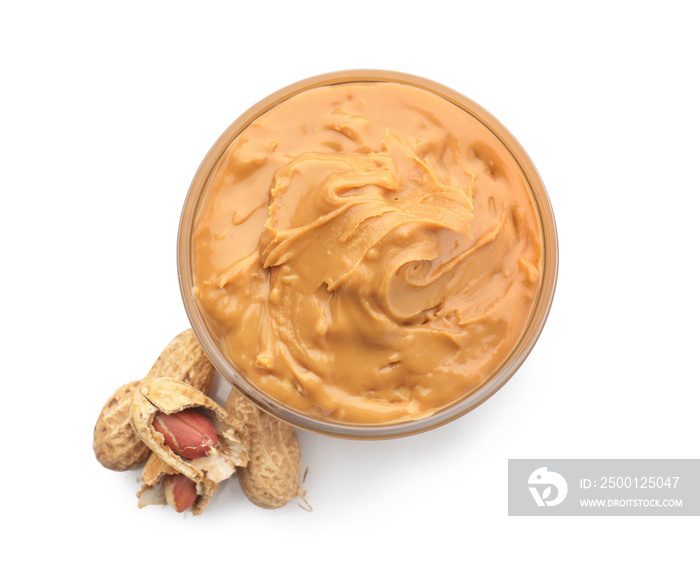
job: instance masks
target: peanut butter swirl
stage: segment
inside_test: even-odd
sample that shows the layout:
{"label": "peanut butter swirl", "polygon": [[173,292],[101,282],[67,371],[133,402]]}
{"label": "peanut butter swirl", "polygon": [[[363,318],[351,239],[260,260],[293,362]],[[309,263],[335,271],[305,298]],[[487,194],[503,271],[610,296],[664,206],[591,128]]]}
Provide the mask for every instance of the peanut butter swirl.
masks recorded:
{"label": "peanut butter swirl", "polygon": [[425,416],[465,396],[482,384],[512,351],[526,324],[539,286],[542,255],[540,231],[530,193],[513,158],[491,132],[460,108],[424,90],[394,83],[351,83],[313,89],[295,96],[262,115],[231,143],[210,181],[194,235],[194,294],[232,361],[259,389],[293,408],[325,418],[356,423],[396,422]]}

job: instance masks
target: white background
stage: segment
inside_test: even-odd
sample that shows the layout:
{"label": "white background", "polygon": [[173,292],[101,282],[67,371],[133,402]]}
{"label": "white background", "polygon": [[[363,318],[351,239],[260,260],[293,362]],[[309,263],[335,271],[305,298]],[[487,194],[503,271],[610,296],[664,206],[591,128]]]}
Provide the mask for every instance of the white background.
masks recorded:
{"label": "white background", "polygon": [[[82,563],[104,572],[202,571],[380,572],[503,571],[697,571],[698,517],[526,518],[507,517],[507,462],[509,458],[699,458],[698,287],[700,196],[699,36],[692,2],[380,2],[123,2],[3,2],[0,11],[0,152],[2,281],[3,503],[3,560],[22,559],[20,571]],[[277,511],[259,509],[246,501],[235,479],[224,485],[201,517],[177,515],[167,508],[135,506],[138,472],[114,473],[99,466],[92,453],[92,430],[101,407],[117,386],[143,376],[168,340],[188,326],[177,283],[175,245],[180,211],[192,177],[209,147],[235,117],[269,93],[310,75],[351,68],[390,69],[427,77],[466,94],[501,120],[528,151],[548,189],[559,229],[560,267],[558,288],[549,321],[534,351],[515,377],[487,403],[454,423],[419,436],[382,442],[353,442],[300,433],[311,513],[293,503]]]}

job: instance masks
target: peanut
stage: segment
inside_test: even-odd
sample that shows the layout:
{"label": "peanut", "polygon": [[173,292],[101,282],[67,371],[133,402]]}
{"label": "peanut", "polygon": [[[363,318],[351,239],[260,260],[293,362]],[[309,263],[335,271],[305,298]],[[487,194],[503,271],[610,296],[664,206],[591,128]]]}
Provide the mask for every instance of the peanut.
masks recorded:
{"label": "peanut", "polygon": [[237,472],[242,490],[250,501],[263,508],[270,509],[282,507],[296,497],[303,494],[300,484],[301,470],[301,453],[295,428],[263,412],[236,389],[232,389],[225,406],[228,411],[243,422],[248,435],[248,448],[249,462],[245,468],[239,468]]}
{"label": "peanut", "polygon": [[[179,472],[170,466],[154,453],[151,454],[143,469],[141,477],[144,484],[137,494],[139,509],[151,505],[163,505],[168,504],[165,487],[167,481],[170,476],[180,476]],[[200,515],[206,507],[217,490],[218,484],[206,482],[195,483],[196,499],[187,509],[194,515]],[[183,505],[184,497],[177,494],[177,489],[173,487],[174,491],[171,495],[176,504]]]}
{"label": "peanut", "polygon": [[214,374],[214,369],[207,356],[199,344],[193,331],[189,329],[175,337],[162,352],[144,379],[134,381],[119,388],[105,404],[98,418],[94,429],[93,448],[97,460],[106,468],[117,471],[129,470],[138,466],[148,457],[150,450],[137,436],[130,425],[129,409],[134,396],[143,383],[160,377],[169,376],[187,383],[205,393],[209,392]]}
{"label": "peanut", "polygon": [[169,447],[178,455],[188,459],[194,459],[213,454],[218,444],[218,440],[215,427],[211,420],[197,410],[191,408],[170,414],[159,412],[155,417],[152,423],[153,429],[163,435],[165,444]]}
{"label": "peanut", "polygon": [[[244,436],[244,426],[226,410],[205,394],[175,379],[163,377],[148,382],[140,386],[131,404],[130,411],[131,424],[138,437],[171,468],[198,483],[219,483],[229,478],[238,468],[247,464],[248,456],[244,445],[241,440]],[[207,446],[203,453],[186,452],[184,458],[165,442],[168,435],[187,444],[192,442],[196,445],[201,442]],[[178,418],[189,411],[208,419],[205,424],[199,419],[190,427]],[[176,415],[175,419],[165,419],[164,432],[159,432],[153,424],[156,418],[163,415]],[[212,443],[204,436],[210,434],[205,425],[213,424],[218,445],[212,452]],[[209,454],[191,459],[185,457],[196,454]]]}
{"label": "peanut", "polygon": [[180,473],[174,475],[170,475],[164,479],[164,490],[167,503],[179,513],[183,512],[191,507],[196,501],[198,496],[196,488],[196,483]]}

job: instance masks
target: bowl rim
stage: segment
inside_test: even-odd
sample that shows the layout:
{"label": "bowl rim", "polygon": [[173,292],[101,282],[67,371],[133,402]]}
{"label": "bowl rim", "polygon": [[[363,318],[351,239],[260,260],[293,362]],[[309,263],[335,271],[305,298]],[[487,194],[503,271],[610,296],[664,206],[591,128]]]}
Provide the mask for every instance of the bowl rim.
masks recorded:
{"label": "bowl rim", "polygon": [[[224,379],[265,412],[300,429],[338,438],[357,439],[386,439],[413,435],[442,426],[470,412],[491,397],[508,382],[524,362],[534,347],[544,327],[552,305],[558,276],[559,254],[557,229],[550,200],[544,185],[531,159],[513,135],[491,114],[476,102],[448,87],[425,78],[401,72],[367,69],[357,69],[332,72],[310,77],[281,88],[253,105],[228,126],[205,155],[190,185],[181,213],[177,241],[177,267],[180,290],[188,319],[198,340],[214,366]],[[426,90],[452,103],[479,121],[498,139],[514,159],[532,194],[543,243],[543,255],[541,283],[527,323],[516,345],[501,365],[473,392],[423,418],[399,422],[376,424],[359,424],[316,418],[288,407],[268,396],[251,384],[226,356],[213,335],[193,294],[191,238],[206,192],[207,184],[226,150],[234,139],[258,117],[285,100],[310,89],[338,84],[367,82],[398,83]]]}

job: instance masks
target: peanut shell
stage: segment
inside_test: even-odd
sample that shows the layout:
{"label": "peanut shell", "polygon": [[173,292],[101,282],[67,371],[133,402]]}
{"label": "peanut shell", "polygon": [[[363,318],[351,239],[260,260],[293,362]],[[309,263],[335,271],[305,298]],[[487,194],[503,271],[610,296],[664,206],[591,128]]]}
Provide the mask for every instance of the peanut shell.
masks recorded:
{"label": "peanut shell", "polygon": [[[197,482],[217,483],[228,478],[236,471],[236,467],[243,467],[249,462],[246,448],[242,442],[245,438],[243,425],[227,411],[202,392],[173,378],[165,377],[149,381],[141,385],[132,402],[130,409],[131,424],[137,436],[159,457],[178,472]],[[151,424],[159,411],[169,415],[190,408],[198,408],[208,415],[216,425],[219,444],[214,455],[190,460],[178,456],[165,444],[163,435],[156,431]]]}
{"label": "peanut shell", "polygon": [[150,451],[138,438],[131,427],[129,417],[130,404],[140,385],[149,380],[166,376],[180,380],[205,393],[209,392],[214,376],[214,368],[190,328],[175,337],[162,352],[144,379],[121,386],[105,404],[98,418],[94,429],[93,448],[97,460],[106,468],[117,471],[123,471],[135,468],[145,461]]}
{"label": "peanut shell", "polygon": [[[166,476],[178,474],[176,470],[168,465],[154,453],[151,453],[142,472],[142,478],[144,484],[137,494],[139,500],[138,504],[139,508],[143,508],[148,505],[154,504],[159,505],[167,505],[163,485],[163,480]],[[197,485],[198,498],[189,510],[195,515],[199,515],[209,503],[212,497],[218,488],[218,483],[200,482]]]}
{"label": "peanut shell", "polygon": [[271,509],[282,507],[296,497],[303,494],[300,484],[302,462],[300,449],[295,428],[265,413],[235,389],[232,389],[225,406],[228,411],[243,422],[248,438],[248,447],[249,461],[247,467],[238,469],[238,477],[242,490],[250,501],[263,508]]}
{"label": "peanut shell", "polygon": [[104,467],[117,471],[124,471],[137,467],[146,459],[149,453],[148,447],[139,440],[134,433],[129,421],[129,408],[133,397],[138,391],[141,381],[137,380],[122,386],[115,392],[103,408],[94,430],[93,449],[98,460]]}

